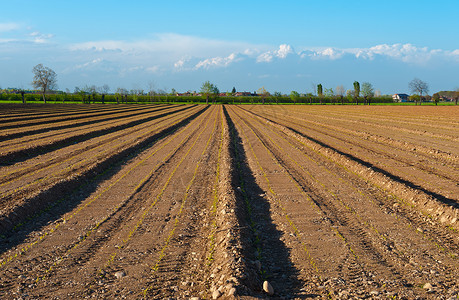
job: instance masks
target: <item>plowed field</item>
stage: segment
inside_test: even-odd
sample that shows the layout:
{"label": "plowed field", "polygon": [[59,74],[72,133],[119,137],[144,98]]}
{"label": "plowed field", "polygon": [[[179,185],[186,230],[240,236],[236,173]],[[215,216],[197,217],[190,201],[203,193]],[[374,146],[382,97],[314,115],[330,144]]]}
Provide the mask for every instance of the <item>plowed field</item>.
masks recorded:
{"label": "plowed field", "polygon": [[[456,299],[459,295],[459,146],[459,109],[455,107],[314,106],[92,105],[4,105],[0,110],[0,299],[64,299],[99,298],[116,299],[252,297],[342,299],[370,298],[379,299]],[[263,288],[263,281],[268,281],[275,291],[270,296]]]}

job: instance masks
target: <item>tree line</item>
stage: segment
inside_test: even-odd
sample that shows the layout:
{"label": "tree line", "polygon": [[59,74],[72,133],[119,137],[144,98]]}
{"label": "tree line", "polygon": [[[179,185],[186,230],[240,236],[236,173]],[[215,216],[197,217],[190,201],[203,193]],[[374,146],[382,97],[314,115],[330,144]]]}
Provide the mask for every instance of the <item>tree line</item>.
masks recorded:
{"label": "tree line", "polygon": [[[231,92],[221,94],[217,86],[209,81],[205,81],[202,85],[199,93],[192,93],[178,94],[173,88],[169,94],[165,90],[154,91],[152,82],[149,90],[146,94],[143,89],[133,89],[129,91],[123,88],[118,88],[115,93],[110,93],[110,87],[106,84],[100,87],[94,86],[75,87],[73,94],[68,90],[64,92],[54,92],[57,88],[57,74],[48,67],[38,64],[32,70],[34,76],[31,84],[39,90],[41,94],[27,93],[22,90],[12,93],[0,93],[0,100],[17,100],[22,102],[43,100],[44,104],[48,100],[54,102],[107,103],[146,103],[163,102],[168,103],[172,102],[191,103],[228,103],[295,104],[360,104],[369,105],[373,103],[389,103],[393,102],[392,96],[381,96],[379,91],[375,90],[371,83],[365,81],[361,84],[357,81],[353,81],[353,90],[347,90],[341,85],[334,88],[325,88],[320,84],[314,85],[315,94],[311,93],[301,94],[292,90],[288,96],[279,92],[269,93],[264,86],[249,96],[238,95],[234,86]],[[432,97],[428,96],[429,88],[427,83],[415,77],[408,85],[413,94],[410,98],[417,104],[431,99],[437,104],[442,97],[437,93]],[[459,90],[453,93],[457,105],[459,94]]]}

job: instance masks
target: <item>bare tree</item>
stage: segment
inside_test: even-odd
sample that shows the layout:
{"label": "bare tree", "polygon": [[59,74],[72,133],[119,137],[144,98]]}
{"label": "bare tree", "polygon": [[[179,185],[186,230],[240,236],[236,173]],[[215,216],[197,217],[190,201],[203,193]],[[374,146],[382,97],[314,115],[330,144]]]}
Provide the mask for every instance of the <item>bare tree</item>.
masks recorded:
{"label": "bare tree", "polygon": [[104,104],[105,95],[109,93],[110,89],[109,85],[108,84],[104,84],[100,89],[102,96],[101,95],[102,100],[102,104]]}
{"label": "bare tree", "polygon": [[100,87],[101,93],[106,94],[108,94],[110,90],[110,88],[108,84],[104,84],[101,88]]}
{"label": "bare tree", "polygon": [[259,95],[261,100],[262,100],[262,104],[264,104],[266,99],[270,96],[269,92],[267,92],[264,86],[262,87],[257,90],[257,94]]}
{"label": "bare tree", "polygon": [[128,91],[124,88],[122,88],[118,87],[116,91],[115,95],[117,102],[118,105],[120,102],[123,103],[123,99],[125,99],[126,103]]}
{"label": "bare tree", "polygon": [[343,85],[340,85],[335,88],[335,92],[336,96],[340,99],[342,105],[343,103],[344,105],[344,99],[345,89]]}
{"label": "bare tree", "polygon": [[412,93],[418,94],[420,96],[419,98],[420,106],[422,102],[422,98],[423,94],[427,94],[429,90],[429,87],[427,83],[417,78],[415,78],[410,82],[409,83],[409,87]]}
{"label": "bare tree", "polygon": [[150,103],[152,100],[152,96],[154,101],[155,92],[154,87],[155,89],[155,82],[152,80],[151,79],[148,83],[149,92],[148,90],[149,99]]}
{"label": "bare tree", "polygon": [[46,103],[46,99],[45,95],[48,90],[52,90],[57,88],[57,76],[55,72],[51,69],[47,67],[45,67],[41,64],[39,64],[34,67],[32,71],[34,75],[33,82],[32,80],[32,85],[36,88],[41,89],[44,102],[45,103]]}

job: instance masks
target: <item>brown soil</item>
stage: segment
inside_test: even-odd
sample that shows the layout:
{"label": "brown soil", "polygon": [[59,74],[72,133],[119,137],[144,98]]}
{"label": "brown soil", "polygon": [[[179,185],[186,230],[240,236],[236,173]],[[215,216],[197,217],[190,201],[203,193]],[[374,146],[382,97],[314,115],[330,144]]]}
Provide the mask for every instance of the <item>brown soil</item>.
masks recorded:
{"label": "brown soil", "polygon": [[[160,106],[58,105],[16,106],[2,109],[2,127],[0,146],[4,154],[0,169],[0,299],[72,298],[146,299],[229,298],[408,299],[454,299],[459,296],[459,246],[458,221],[459,195],[458,108],[452,107],[247,106]],[[272,285],[275,294],[269,295],[263,291],[264,280]],[[45,131],[55,127],[51,135]]]}

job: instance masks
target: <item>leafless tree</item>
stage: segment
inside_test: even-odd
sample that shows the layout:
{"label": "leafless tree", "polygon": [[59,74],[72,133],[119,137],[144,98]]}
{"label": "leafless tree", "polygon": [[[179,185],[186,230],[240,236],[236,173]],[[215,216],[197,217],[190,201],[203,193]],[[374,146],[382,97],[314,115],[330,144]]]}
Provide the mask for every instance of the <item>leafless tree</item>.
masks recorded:
{"label": "leafless tree", "polygon": [[345,89],[343,85],[340,85],[335,88],[335,92],[336,96],[340,99],[342,105],[343,103],[344,105],[344,99]]}
{"label": "leafless tree", "polygon": [[102,100],[102,104],[104,104],[105,95],[109,93],[110,89],[111,88],[107,85],[109,84],[104,84],[101,88],[100,86],[100,91],[102,95],[101,96]]}
{"label": "leafless tree", "polygon": [[32,85],[36,88],[41,89],[43,97],[44,103],[46,103],[46,99],[45,95],[48,90],[52,90],[57,88],[57,76],[55,72],[51,69],[47,67],[45,67],[41,64],[39,64],[34,67],[32,71],[34,75],[33,82],[32,80]]}
{"label": "leafless tree", "polygon": [[264,104],[266,99],[270,96],[269,92],[267,92],[264,86],[262,87],[257,90],[257,94],[259,95],[261,100],[262,100],[262,104]]}
{"label": "leafless tree", "polygon": [[101,93],[106,94],[108,94],[110,90],[110,88],[108,84],[104,84],[101,88],[100,87]]}
{"label": "leafless tree", "polygon": [[155,92],[154,87],[155,89],[155,82],[152,80],[148,82],[149,91],[148,92],[150,103],[152,100],[152,96],[154,101]]}
{"label": "leafless tree", "polygon": [[421,103],[423,94],[427,94],[429,91],[429,87],[427,83],[417,78],[415,78],[409,83],[409,87],[412,93],[418,94],[420,96],[419,99],[420,105]]}

